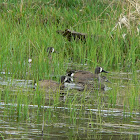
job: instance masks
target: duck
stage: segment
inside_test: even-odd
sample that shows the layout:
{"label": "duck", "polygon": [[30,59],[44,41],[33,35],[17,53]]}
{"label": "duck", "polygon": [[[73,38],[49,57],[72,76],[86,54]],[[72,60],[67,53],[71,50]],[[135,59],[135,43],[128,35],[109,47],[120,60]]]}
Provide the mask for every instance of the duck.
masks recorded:
{"label": "duck", "polygon": [[47,50],[48,56],[51,54],[56,52],[54,48],[52,47],[48,47]]}
{"label": "duck", "polygon": [[[52,59],[51,55],[52,53],[56,53],[55,49],[52,47],[47,47],[46,53],[47,52],[49,60],[50,59]],[[30,68],[31,68],[32,62],[32,60],[29,56],[28,63]]]}
{"label": "duck", "polygon": [[86,91],[89,90],[87,91],[91,90],[91,91],[96,89],[99,90],[106,90],[106,84],[104,83],[108,82],[111,83],[107,78],[106,76],[100,76],[99,80],[97,81],[95,81],[91,80],[93,81],[89,80],[90,81],[76,82],[75,83],[73,82],[69,83],[68,86],[69,89],[73,89],[81,91],[86,90]]}
{"label": "duck", "polygon": [[87,90],[91,89],[94,90],[92,89],[96,90],[94,89],[101,90],[106,90],[107,87],[105,83],[107,83],[105,82],[111,83],[107,78],[106,76],[100,76],[98,81],[89,81],[86,83],[84,85]]}
{"label": "duck", "polygon": [[70,83],[72,80],[72,78],[67,76],[61,76],[60,81],[60,83],[53,80],[41,80],[37,82],[39,83],[35,83],[35,89],[38,85],[39,89],[45,90],[43,91],[47,92],[54,92],[65,89],[66,87],[67,89],[67,83]]}
{"label": "duck", "polygon": [[96,67],[95,69],[95,73],[93,74],[92,72],[88,71],[83,71],[81,70],[77,71],[71,70],[67,72],[67,75],[73,78],[74,81],[78,83],[83,83],[91,80],[91,81],[96,79],[100,80],[100,75],[99,74],[103,72],[105,73],[109,73],[106,71],[101,67]]}
{"label": "duck", "polygon": [[54,53],[56,53],[55,49],[52,47],[48,47],[46,51],[47,53],[47,58],[49,61],[50,64],[51,62],[53,57],[52,57]]}
{"label": "duck", "polygon": [[86,42],[86,38],[89,36],[85,33],[82,33],[70,30],[71,29],[65,29],[64,31],[60,30],[55,31],[59,34],[64,35],[62,36],[67,37],[68,41],[72,41],[72,39],[77,40],[77,41],[80,40],[84,42]]}

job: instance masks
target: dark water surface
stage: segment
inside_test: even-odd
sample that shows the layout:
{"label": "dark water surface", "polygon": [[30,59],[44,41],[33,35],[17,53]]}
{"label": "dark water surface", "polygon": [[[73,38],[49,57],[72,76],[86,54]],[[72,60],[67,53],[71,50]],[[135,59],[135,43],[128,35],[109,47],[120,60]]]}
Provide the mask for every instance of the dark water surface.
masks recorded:
{"label": "dark water surface", "polygon": [[[137,108],[132,110],[127,109],[122,103],[125,97],[123,93],[128,92],[127,87],[130,85],[135,88],[138,88],[139,84],[131,85],[131,84],[131,73],[112,73],[108,76],[112,84],[108,84],[109,90],[105,91],[93,91],[95,92],[88,91],[84,93],[75,91],[70,91],[62,95],[56,96],[51,94],[45,95],[45,100],[41,94],[38,96],[36,91],[32,89],[33,87],[32,80],[23,80],[7,78],[0,77],[1,98],[0,107],[0,139],[30,139],[40,140],[43,139],[94,139],[103,139],[107,140],[110,139],[114,140],[123,139],[140,139],[140,113]],[[113,90],[113,88],[121,88],[118,90],[121,94],[118,93],[116,97],[118,99],[114,101],[111,93]],[[140,101],[139,97],[137,100]]]}

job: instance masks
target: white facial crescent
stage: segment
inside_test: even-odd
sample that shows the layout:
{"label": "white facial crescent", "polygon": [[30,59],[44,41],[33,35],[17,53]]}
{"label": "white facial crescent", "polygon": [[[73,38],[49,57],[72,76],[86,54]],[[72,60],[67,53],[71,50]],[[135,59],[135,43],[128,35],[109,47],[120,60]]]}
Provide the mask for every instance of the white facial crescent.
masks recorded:
{"label": "white facial crescent", "polygon": [[101,73],[103,69],[102,68],[101,66],[100,68],[100,73]]}
{"label": "white facial crescent", "polygon": [[72,73],[71,76],[72,78],[74,75],[74,73]]}
{"label": "white facial crescent", "polygon": [[54,52],[54,48],[52,48],[52,54]]}
{"label": "white facial crescent", "polygon": [[67,80],[67,77],[66,76],[64,82],[68,81]]}

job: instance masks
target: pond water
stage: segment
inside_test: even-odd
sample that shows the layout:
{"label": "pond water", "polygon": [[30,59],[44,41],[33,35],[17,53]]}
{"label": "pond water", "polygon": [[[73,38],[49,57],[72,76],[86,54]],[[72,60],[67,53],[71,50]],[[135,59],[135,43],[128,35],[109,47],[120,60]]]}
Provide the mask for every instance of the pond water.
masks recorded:
{"label": "pond water", "polygon": [[[140,118],[139,105],[136,104],[140,102],[139,98],[135,99],[136,106],[131,109],[131,106],[128,107],[127,101],[131,100],[129,96],[129,87],[139,88],[139,84],[137,83],[134,85],[130,82],[131,80],[132,73],[114,73],[109,73],[109,79],[112,83],[107,85],[109,88],[109,90],[103,91],[91,91],[81,92],[73,90],[68,91],[64,94],[54,94],[50,93],[46,95],[33,89],[32,80],[28,80],[12,79],[9,77],[5,77],[3,72],[1,73],[0,82],[1,93],[0,112],[0,139],[33,139],[37,140],[50,139],[97,139],[110,139],[114,140],[123,139],[140,139]],[[140,71],[136,72],[138,76]],[[139,80],[139,75],[138,77],[138,82]]]}

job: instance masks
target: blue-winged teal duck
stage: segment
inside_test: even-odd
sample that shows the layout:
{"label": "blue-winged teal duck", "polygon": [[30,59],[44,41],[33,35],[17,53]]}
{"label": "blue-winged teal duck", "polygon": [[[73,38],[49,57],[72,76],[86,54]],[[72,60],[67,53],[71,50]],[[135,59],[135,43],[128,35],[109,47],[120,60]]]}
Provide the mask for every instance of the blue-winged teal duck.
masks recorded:
{"label": "blue-winged teal duck", "polygon": [[104,76],[100,76],[99,80],[98,81],[90,80],[84,81],[83,79],[82,83],[80,80],[80,82],[70,83],[68,84],[68,88],[71,89],[75,89],[80,91],[87,90],[91,90],[98,89],[105,90],[106,87],[105,82],[109,82],[107,78]]}
{"label": "blue-winged teal duck", "polygon": [[48,47],[47,50],[48,55],[49,55],[56,52],[54,48],[52,47]]}
{"label": "blue-winged teal duck", "polygon": [[98,79],[98,81],[100,77],[99,74],[103,72],[105,73],[109,73],[106,71],[101,67],[96,67],[94,75],[92,72],[86,71],[81,71],[83,70],[79,71],[74,71],[72,70],[67,73],[67,75],[73,77],[73,80],[76,82],[81,82],[81,83],[91,80]]}
{"label": "blue-winged teal duck", "polygon": [[37,83],[39,84],[34,84],[37,86],[38,85],[40,89],[42,89],[47,92],[52,91],[52,92],[62,90],[66,87],[67,87],[67,84],[65,83],[70,83],[72,80],[72,78],[67,76],[61,76],[60,83],[57,82],[52,80],[41,80]]}

